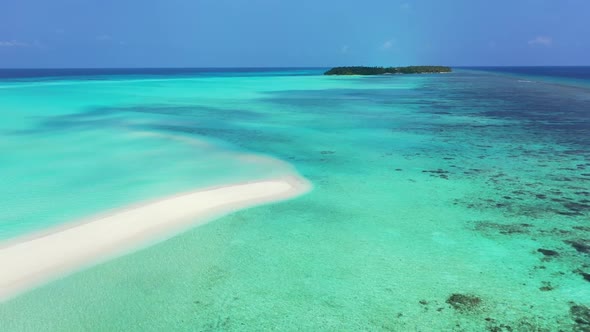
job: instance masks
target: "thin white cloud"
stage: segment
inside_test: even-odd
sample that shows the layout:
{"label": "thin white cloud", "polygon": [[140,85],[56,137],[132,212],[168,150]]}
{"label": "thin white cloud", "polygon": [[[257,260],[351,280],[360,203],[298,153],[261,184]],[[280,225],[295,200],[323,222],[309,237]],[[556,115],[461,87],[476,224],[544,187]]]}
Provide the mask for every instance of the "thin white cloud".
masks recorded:
{"label": "thin white cloud", "polygon": [[381,49],[384,50],[388,50],[392,49],[395,45],[395,41],[393,40],[387,40],[381,45]]}
{"label": "thin white cloud", "polygon": [[24,42],[13,40],[10,40],[6,41],[0,41],[0,47],[10,48],[17,47],[26,47],[30,46],[29,44]]}
{"label": "thin white cloud", "polygon": [[552,46],[553,42],[553,40],[551,37],[545,36],[538,36],[533,39],[529,40],[528,43],[531,46],[543,46],[548,47]]}
{"label": "thin white cloud", "polygon": [[110,35],[106,34],[102,34],[95,37],[97,41],[106,45],[113,45],[126,46],[128,42],[121,40],[119,40]]}
{"label": "thin white cloud", "polygon": [[100,35],[95,38],[100,41],[109,41],[113,39],[110,35],[104,34]]}
{"label": "thin white cloud", "polygon": [[405,2],[407,3],[402,3],[400,6],[400,8],[406,10],[411,8],[411,7],[410,3]]}
{"label": "thin white cloud", "polygon": [[350,48],[348,45],[344,45],[343,47],[342,45],[340,52],[341,50],[341,53],[345,54],[346,52],[347,54]]}

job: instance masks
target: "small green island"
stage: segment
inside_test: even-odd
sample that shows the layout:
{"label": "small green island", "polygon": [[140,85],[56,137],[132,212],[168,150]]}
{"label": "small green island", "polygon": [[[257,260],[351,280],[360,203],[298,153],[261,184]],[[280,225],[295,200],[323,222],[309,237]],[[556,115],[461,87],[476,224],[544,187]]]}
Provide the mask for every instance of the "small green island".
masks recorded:
{"label": "small green island", "polygon": [[452,68],[445,66],[418,66],[396,67],[375,67],[353,66],[348,67],[334,67],[323,74],[326,75],[374,75],[397,74],[418,74],[429,73],[427,74],[436,73],[447,73],[452,72]]}

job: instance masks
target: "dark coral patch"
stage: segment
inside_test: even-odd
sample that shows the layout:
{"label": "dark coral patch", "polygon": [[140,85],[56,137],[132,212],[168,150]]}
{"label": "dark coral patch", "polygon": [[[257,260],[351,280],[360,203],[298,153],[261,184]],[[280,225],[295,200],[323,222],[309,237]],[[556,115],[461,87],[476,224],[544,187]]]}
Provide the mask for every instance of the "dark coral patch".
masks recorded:
{"label": "dark coral patch", "polygon": [[546,256],[559,256],[559,253],[556,251],[548,249],[539,248],[537,251],[541,253]]}
{"label": "dark coral patch", "polygon": [[583,305],[578,305],[572,303],[570,307],[570,314],[576,325],[577,330],[586,331],[590,330],[590,308]]}
{"label": "dark coral patch", "polygon": [[569,244],[576,250],[581,253],[590,253],[590,240],[585,240],[580,239],[576,240],[573,240],[563,241],[568,244]]}
{"label": "dark coral patch", "polygon": [[449,171],[444,170],[440,169],[435,169],[437,170],[423,170],[422,173],[431,173],[429,174],[433,177],[437,177],[448,180],[448,177]]}
{"label": "dark coral patch", "polygon": [[580,269],[577,269],[574,271],[573,272],[578,274],[583,277],[586,281],[590,282],[590,273],[587,273]]}
{"label": "dark coral patch", "polygon": [[470,311],[475,309],[480,306],[482,302],[481,298],[473,295],[465,294],[453,293],[445,302],[452,306],[455,310],[462,311]]}
{"label": "dark coral patch", "polygon": [[477,230],[486,231],[495,230],[504,235],[523,234],[530,234],[532,225],[527,223],[515,224],[503,224],[491,222],[479,222],[476,227]]}
{"label": "dark coral patch", "polygon": [[545,292],[550,291],[552,291],[554,288],[551,284],[550,282],[543,282],[543,286],[539,288],[540,290]]}

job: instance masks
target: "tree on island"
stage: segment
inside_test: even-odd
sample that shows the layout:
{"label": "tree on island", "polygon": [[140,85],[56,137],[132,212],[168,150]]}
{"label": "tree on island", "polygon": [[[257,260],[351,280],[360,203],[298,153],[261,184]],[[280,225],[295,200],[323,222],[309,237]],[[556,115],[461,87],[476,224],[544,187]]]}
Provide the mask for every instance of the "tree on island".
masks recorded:
{"label": "tree on island", "polygon": [[418,66],[396,67],[373,67],[353,66],[348,67],[336,67],[331,69],[324,73],[324,75],[372,75],[395,74],[410,74],[433,73],[447,73],[452,71],[451,67],[442,66]]}

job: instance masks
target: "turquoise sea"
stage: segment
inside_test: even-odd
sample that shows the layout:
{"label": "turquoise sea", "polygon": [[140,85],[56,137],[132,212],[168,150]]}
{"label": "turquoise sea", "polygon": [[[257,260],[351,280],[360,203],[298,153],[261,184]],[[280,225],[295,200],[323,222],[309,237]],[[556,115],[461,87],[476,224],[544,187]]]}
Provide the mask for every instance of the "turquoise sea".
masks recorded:
{"label": "turquoise sea", "polygon": [[312,192],[293,200],[243,210],[192,229],[176,237],[47,284],[0,305],[0,331],[590,331],[590,70],[586,68],[461,68],[450,74],[365,77],[322,77],[322,69],[283,69],[69,70],[0,70],[0,239],[7,240],[136,203],[202,187],[298,172],[315,186]]}

